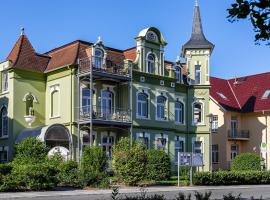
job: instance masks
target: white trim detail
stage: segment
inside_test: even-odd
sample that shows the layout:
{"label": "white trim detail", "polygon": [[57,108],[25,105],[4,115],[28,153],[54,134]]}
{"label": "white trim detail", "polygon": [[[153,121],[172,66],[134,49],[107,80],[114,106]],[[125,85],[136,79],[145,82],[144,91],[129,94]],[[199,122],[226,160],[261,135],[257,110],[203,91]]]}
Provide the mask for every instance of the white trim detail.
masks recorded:
{"label": "white trim detail", "polygon": [[[197,99],[192,103],[192,125],[195,126],[204,126],[205,124],[205,106],[204,101]],[[202,105],[201,114],[201,122],[199,123],[194,123],[194,106],[197,102],[198,103]]]}
{"label": "white trim detail", "polygon": [[[61,105],[60,98],[61,94],[60,89],[60,84],[56,84],[51,86],[50,87],[50,119],[56,118],[60,117],[61,109],[60,103]],[[57,109],[58,113],[54,116],[53,117],[51,110],[52,112],[52,105],[53,107],[52,102],[52,93],[54,92],[57,91],[59,92],[58,101],[58,111]]]}

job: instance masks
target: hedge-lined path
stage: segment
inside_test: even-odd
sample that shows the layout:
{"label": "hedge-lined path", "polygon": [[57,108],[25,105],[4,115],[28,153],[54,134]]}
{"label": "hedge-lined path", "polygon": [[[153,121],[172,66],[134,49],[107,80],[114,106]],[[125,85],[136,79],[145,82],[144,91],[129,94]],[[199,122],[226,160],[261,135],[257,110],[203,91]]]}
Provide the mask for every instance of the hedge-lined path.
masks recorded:
{"label": "hedge-lined path", "polygon": [[[233,194],[237,194],[241,193],[243,198],[248,198],[252,196],[256,198],[263,197],[263,199],[270,199],[270,185],[243,185],[239,186],[207,186],[185,187],[180,188],[176,187],[169,187],[165,186],[159,187],[150,187],[146,188],[148,194],[163,194],[169,199],[174,198],[178,193],[180,191],[186,194],[189,193],[194,193],[194,191],[203,192],[211,190],[212,194],[211,199],[220,199],[225,194],[232,192]],[[24,200],[28,199],[47,200],[92,200],[111,199],[111,190],[71,190],[67,191],[57,191],[35,192],[29,192],[7,193],[0,193],[0,199],[17,199]],[[126,188],[121,188],[119,192],[123,195],[132,195],[140,193],[140,188],[135,188],[130,187]]]}

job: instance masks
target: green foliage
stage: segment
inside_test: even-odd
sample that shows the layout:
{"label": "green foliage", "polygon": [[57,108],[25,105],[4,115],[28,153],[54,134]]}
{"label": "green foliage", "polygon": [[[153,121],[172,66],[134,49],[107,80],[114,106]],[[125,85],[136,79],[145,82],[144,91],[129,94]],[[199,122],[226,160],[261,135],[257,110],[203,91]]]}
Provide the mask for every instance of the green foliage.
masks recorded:
{"label": "green foliage", "polygon": [[84,149],[82,157],[81,170],[81,176],[80,176],[82,181],[85,186],[97,186],[101,184],[104,186],[105,183],[108,182],[106,176],[107,178],[106,172],[105,172],[107,164],[107,160],[108,160],[102,149],[100,147],[90,146],[92,147],[89,146]]}
{"label": "green foliage", "polygon": [[255,40],[256,42],[261,41],[266,41],[269,45],[270,35],[270,0],[236,0],[236,2],[230,5],[232,6],[228,9],[229,16],[228,14],[228,19],[232,22],[236,21],[240,19],[244,19],[248,18],[250,20],[254,30],[256,34],[255,36]]}
{"label": "green foliage", "polygon": [[78,187],[82,187],[81,183],[79,179],[79,173],[78,164],[77,162],[72,160],[67,160],[69,161],[63,161],[59,164],[58,168],[58,172],[57,177],[59,184],[57,185],[62,186]]}
{"label": "green foliage", "polygon": [[43,163],[38,163],[34,164],[32,163],[19,165],[19,164],[14,165],[11,174],[7,177],[9,185],[6,185],[5,188],[7,190],[42,190],[49,189],[57,185],[57,177],[56,179],[57,170],[54,166],[49,163],[45,162]]}
{"label": "green foliage", "polygon": [[259,155],[252,153],[244,153],[237,155],[235,159],[233,160],[231,168],[232,171],[252,171],[252,170],[256,171],[260,171],[261,169],[261,160]]}
{"label": "green foliage", "polygon": [[270,182],[270,172],[268,171],[218,171],[216,172],[198,172],[194,174],[193,181],[195,185],[240,185],[244,183],[247,184],[269,184]]}
{"label": "green foliage", "polygon": [[12,167],[11,163],[7,163],[3,164],[0,164],[0,175],[6,175],[10,173],[12,169]]}
{"label": "green foliage", "polygon": [[15,146],[15,151],[14,160],[13,162],[22,164],[25,163],[25,164],[42,162],[46,159],[48,152],[48,147],[43,143],[35,138],[29,137],[31,138],[27,138]]}
{"label": "green foliage", "polygon": [[118,179],[120,181],[127,185],[136,185],[141,181],[145,180],[146,174],[147,158],[147,154],[142,144],[135,141],[131,144],[130,145],[130,140],[127,138],[122,138],[113,148],[113,164],[112,162],[114,172]]}
{"label": "green foliage", "polygon": [[152,149],[151,150],[147,150],[147,164],[146,169],[147,173],[147,177],[149,180],[153,180],[157,181],[162,180],[166,180],[170,178],[171,172],[171,165],[169,156],[167,155],[165,151]]}

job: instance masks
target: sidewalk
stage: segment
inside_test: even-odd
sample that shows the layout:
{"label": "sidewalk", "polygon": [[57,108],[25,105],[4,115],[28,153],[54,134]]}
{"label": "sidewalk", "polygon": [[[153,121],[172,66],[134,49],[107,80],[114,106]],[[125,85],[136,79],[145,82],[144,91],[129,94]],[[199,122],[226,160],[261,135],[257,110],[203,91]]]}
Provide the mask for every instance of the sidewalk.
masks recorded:
{"label": "sidewalk", "polygon": [[[59,191],[55,191],[33,192],[28,192],[0,193],[0,199],[17,198],[25,198],[46,197],[53,197],[74,196],[85,196],[98,195],[111,194],[112,190],[108,189],[104,190],[93,189],[91,190],[79,190]],[[228,190],[233,189],[231,190],[240,189],[254,189],[254,185],[243,185],[239,186],[201,186],[187,187],[163,186],[157,187],[159,186],[145,188],[145,189],[148,193],[163,192],[172,192],[183,191],[183,192],[187,191],[191,191],[212,190],[210,191],[219,190],[224,190],[224,189]],[[139,193],[140,193],[140,188],[136,187],[128,187],[124,188],[120,188],[119,191],[120,194]],[[262,188],[269,189],[270,191],[270,185],[256,185],[256,188]]]}

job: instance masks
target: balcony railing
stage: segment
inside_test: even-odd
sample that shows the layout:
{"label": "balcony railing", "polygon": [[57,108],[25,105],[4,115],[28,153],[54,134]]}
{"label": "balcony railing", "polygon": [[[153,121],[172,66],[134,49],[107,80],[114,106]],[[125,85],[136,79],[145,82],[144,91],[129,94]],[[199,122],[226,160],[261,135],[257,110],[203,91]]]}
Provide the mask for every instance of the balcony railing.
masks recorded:
{"label": "balcony railing", "polygon": [[[126,123],[130,123],[131,121],[130,113],[131,115],[131,113],[129,109],[114,108],[115,107],[109,108],[97,106],[93,106],[92,109],[92,120],[108,121],[121,122]],[[91,119],[91,110],[90,106],[82,106],[79,110],[79,121],[90,121]]]}
{"label": "balcony railing", "polygon": [[93,73],[100,73],[114,75],[128,77],[130,77],[131,73],[130,72],[131,68],[130,65],[132,64],[127,61],[123,61],[125,60],[121,57],[109,57],[103,58],[91,56],[91,57],[84,58],[79,60],[79,69],[78,73],[81,74],[92,72],[91,71],[92,68]]}
{"label": "balcony railing", "polygon": [[250,136],[249,130],[234,130],[236,131],[229,130],[228,133],[228,138],[231,139],[247,140],[251,137]]}

